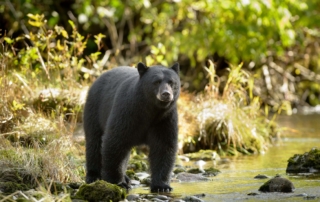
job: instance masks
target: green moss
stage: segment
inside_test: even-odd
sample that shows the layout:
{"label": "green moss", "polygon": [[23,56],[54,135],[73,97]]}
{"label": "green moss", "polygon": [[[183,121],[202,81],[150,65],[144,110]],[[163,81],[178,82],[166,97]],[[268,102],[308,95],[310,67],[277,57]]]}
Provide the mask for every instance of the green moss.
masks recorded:
{"label": "green moss", "polygon": [[146,162],[142,160],[136,160],[132,159],[132,161],[131,159],[128,165],[128,170],[132,170],[136,172],[140,172],[149,170],[148,169],[148,166]]}
{"label": "green moss", "polygon": [[29,189],[34,188],[32,187],[22,183],[12,182],[0,182],[0,190],[4,192],[5,193],[12,193],[18,190],[23,191],[25,191]]}
{"label": "green moss", "polygon": [[211,167],[207,169],[203,169],[205,170],[205,175],[208,176],[216,176],[219,172],[220,174],[220,170],[216,169],[212,167]]}
{"label": "green moss", "polygon": [[0,159],[9,159],[14,160],[12,159],[17,159],[18,157],[17,153],[12,149],[7,149],[3,150],[0,150]]}
{"label": "green moss", "polygon": [[139,182],[139,178],[138,178],[133,170],[128,170],[127,169],[126,174],[130,179],[134,180],[138,180]]}
{"label": "green moss", "polygon": [[192,168],[186,171],[189,173],[196,174],[203,173],[199,168]]}
{"label": "green moss", "polygon": [[212,160],[218,158],[219,158],[219,156],[215,150],[200,150],[199,152],[186,154],[184,155],[190,158],[190,160],[204,160],[204,161],[208,160]]}
{"label": "green moss", "polygon": [[174,172],[173,170],[174,174],[182,173],[180,172],[185,172],[186,171],[183,167],[179,167],[175,169],[174,168]]}
{"label": "green moss", "polygon": [[144,184],[148,186],[151,184],[151,178],[149,177],[147,177],[141,180],[141,184]]}
{"label": "green moss", "polygon": [[0,171],[0,190],[1,190],[6,193],[12,193],[18,190],[24,191],[26,190],[35,188],[37,185],[35,178],[31,173],[26,170],[22,169],[10,168],[12,169],[4,169]]}
{"label": "green moss", "polygon": [[[310,150],[310,151],[303,154],[295,154],[292,158],[291,156],[288,160],[287,172],[289,173],[293,173],[312,172],[320,172],[320,149],[316,148],[314,148]],[[316,171],[312,170],[315,169],[316,169]]]}
{"label": "green moss", "polygon": [[126,193],[125,189],[119,187],[119,186],[108,183],[102,180],[100,180],[90,184],[85,184],[80,187],[74,198],[74,199],[78,199],[92,201],[114,201],[114,202],[122,200],[126,198]]}

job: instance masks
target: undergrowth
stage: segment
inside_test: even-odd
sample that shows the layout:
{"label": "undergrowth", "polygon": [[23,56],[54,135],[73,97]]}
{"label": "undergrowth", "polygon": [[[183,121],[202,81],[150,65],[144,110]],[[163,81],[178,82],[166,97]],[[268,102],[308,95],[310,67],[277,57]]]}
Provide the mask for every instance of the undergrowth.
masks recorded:
{"label": "undergrowth", "polygon": [[[180,114],[183,126],[191,123],[192,128],[186,128],[193,133],[191,134],[187,132],[183,134],[184,143],[183,152],[190,152],[202,149],[210,149],[218,151],[222,155],[235,155],[239,152],[243,154],[264,153],[267,149],[271,138],[276,135],[275,127],[274,123],[268,120],[265,114],[261,111],[261,107],[259,97],[253,95],[252,91],[253,87],[253,77],[241,69],[242,65],[233,66],[228,70],[230,71],[221,91],[221,85],[220,78],[216,76],[214,64],[209,60],[209,67],[205,67],[209,78],[209,82],[204,91],[187,102],[187,109],[179,109],[184,113]],[[186,102],[183,96],[181,102]]]}
{"label": "undergrowth", "polygon": [[[47,28],[45,19],[40,15],[27,15],[30,19],[29,23],[33,26],[33,30],[23,36],[12,39],[6,36],[0,36],[0,166],[2,173],[0,177],[0,185],[7,178],[3,176],[12,176],[12,171],[21,170],[24,175],[33,177],[31,187],[36,189],[40,197],[55,200],[70,200],[68,193],[57,196],[50,195],[52,182],[83,182],[85,172],[83,139],[79,142],[74,140],[74,134],[82,120],[81,117],[84,100],[88,86],[102,71],[117,64],[108,62],[108,53],[101,57],[101,39],[105,36],[101,34],[94,36],[97,48],[97,52],[87,56],[82,55],[86,47],[87,38],[81,35],[72,21],[68,22],[72,28],[72,33],[67,33],[63,27],[56,26],[51,30]],[[178,102],[179,112],[179,143],[180,153],[196,151],[202,149],[211,149],[216,150],[222,154],[235,154],[239,152],[248,154],[264,152],[272,133],[272,125],[261,112],[260,99],[252,95],[252,89],[253,81],[250,75],[241,69],[241,65],[231,68],[229,76],[222,91],[219,91],[220,79],[216,76],[213,64],[211,62],[207,70],[210,80],[204,92],[197,95],[183,92]],[[14,195],[30,198],[34,193],[29,196],[22,196],[26,193],[17,191],[8,196],[0,196],[0,200],[11,200]],[[23,177],[18,176],[17,184],[22,182]]]}

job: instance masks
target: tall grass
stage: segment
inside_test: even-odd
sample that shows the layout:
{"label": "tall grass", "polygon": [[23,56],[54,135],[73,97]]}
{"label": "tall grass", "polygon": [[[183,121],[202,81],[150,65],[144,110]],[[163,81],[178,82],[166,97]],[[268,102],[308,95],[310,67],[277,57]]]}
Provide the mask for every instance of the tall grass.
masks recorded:
{"label": "tall grass", "polygon": [[[79,95],[86,80],[80,78],[81,69],[85,61],[82,57],[82,52],[86,45],[86,39],[77,32],[72,22],[69,23],[74,28],[73,33],[69,36],[62,27],[57,26],[52,30],[47,30],[44,18],[39,15],[29,15],[31,24],[37,29],[23,36],[12,39],[6,36],[0,36],[0,157],[0,186],[5,186],[6,181],[16,182],[16,186],[26,183],[23,176],[29,176],[31,185],[24,188],[45,188],[50,186],[50,182],[82,182],[84,177],[84,145],[74,141],[73,134],[76,127],[78,115],[81,113],[82,103]],[[95,56],[89,56],[87,62],[88,66],[95,64]],[[13,181],[6,176],[15,176],[17,181]],[[84,73],[83,76],[89,79],[91,75]],[[96,40],[99,44],[100,37]],[[57,90],[58,94],[53,93]]]}
{"label": "tall grass", "polygon": [[[205,68],[208,74],[209,82],[203,93],[199,94],[193,101],[192,107],[189,108],[191,116],[197,121],[195,125],[199,127],[193,130],[199,133],[191,139],[190,136],[184,144],[189,145],[189,147],[185,147],[185,151],[204,149],[211,149],[216,150],[222,154],[228,154],[235,155],[239,152],[248,154],[257,153],[263,153],[268,147],[269,139],[272,135],[272,126],[261,109],[259,97],[255,97],[252,92],[253,86],[253,77],[243,70],[241,64],[238,66],[232,66],[229,70],[229,74],[222,86],[221,78],[216,75],[213,62],[209,61],[209,66]],[[184,116],[181,120],[184,122]]]}

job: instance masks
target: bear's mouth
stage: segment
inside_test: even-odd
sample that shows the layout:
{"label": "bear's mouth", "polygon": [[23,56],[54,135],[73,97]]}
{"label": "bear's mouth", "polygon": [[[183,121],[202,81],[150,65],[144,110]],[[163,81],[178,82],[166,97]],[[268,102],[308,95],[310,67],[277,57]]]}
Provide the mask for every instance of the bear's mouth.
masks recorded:
{"label": "bear's mouth", "polygon": [[169,103],[173,100],[169,98],[167,99],[157,99],[162,103]]}

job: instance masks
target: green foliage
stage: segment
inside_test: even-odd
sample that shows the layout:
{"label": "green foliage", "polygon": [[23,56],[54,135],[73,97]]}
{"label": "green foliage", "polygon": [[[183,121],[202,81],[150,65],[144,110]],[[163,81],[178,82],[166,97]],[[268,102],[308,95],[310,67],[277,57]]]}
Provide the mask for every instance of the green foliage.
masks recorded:
{"label": "green foliage", "polygon": [[[0,28],[10,36],[20,30],[29,36],[28,32],[37,33],[39,29],[46,34],[43,39],[59,34],[56,40],[47,40],[45,47],[30,47],[26,58],[21,58],[24,62],[29,59],[49,61],[50,65],[35,62],[27,63],[19,63],[27,67],[32,66],[35,73],[42,68],[45,72],[60,68],[65,69],[69,64],[74,73],[80,69],[85,73],[80,77],[86,79],[101,72],[102,66],[106,64],[105,60],[98,61],[102,58],[110,58],[112,62],[111,66],[126,64],[134,64],[143,59],[150,65],[158,63],[169,64],[180,59],[184,65],[182,77],[186,80],[184,86],[192,90],[202,90],[205,85],[204,74],[202,67],[207,58],[215,58],[219,64],[221,59],[231,64],[238,64],[244,61],[244,68],[249,68],[257,77],[255,84],[264,103],[273,106],[275,111],[281,104],[282,100],[286,100],[292,104],[300,100],[299,104],[307,102],[313,105],[319,104],[320,90],[309,92],[305,95],[305,88],[300,89],[299,84],[301,80],[307,79],[311,83],[306,86],[307,91],[314,84],[320,81],[319,71],[320,71],[319,49],[317,45],[320,39],[318,24],[320,20],[319,0],[300,1],[296,0],[284,0],[262,1],[258,0],[216,1],[209,0],[193,1],[189,0],[173,1],[159,1],[141,0],[127,1],[105,0],[81,0],[62,2],[58,1],[41,2],[25,1],[8,1],[0,7],[0,23]],[[264,64],[271,69],[271,85],[264,81],[266,76],[261,68]],[[59,56],[43,53],[39,54],[37,49],[42,48],[51,52],[49,45],[53,45],[55,50],[59,50]],[[13,44],[19,40],[5,37],[6,43]],[[283,84],[283,89],[276,88],[268,89],[279,84]],[[87,61],[80,59],[81,55],[88,56]],[[269,63],[275,63],[281,68],[275,68]],[[71,64],[64,62],[72,56]],[[67,34],[75,31],[81,34]],[[303,67],[298,69],[297,64]],[[34,27],[29,27],[26,22]],[[47,32],[54,29],[53,33]],[[101,54],[106,51],[105,55]]]}
{"label": "green foliage", "polygon": [[78,199],[90,201],[120,201],[126,198],[126,193],[125,189],[123,189],[116,185],[108,183],[102,180],[100,180],[90,184],[85,184],[80,187],[79,190],[74,197],[74,199]]}

